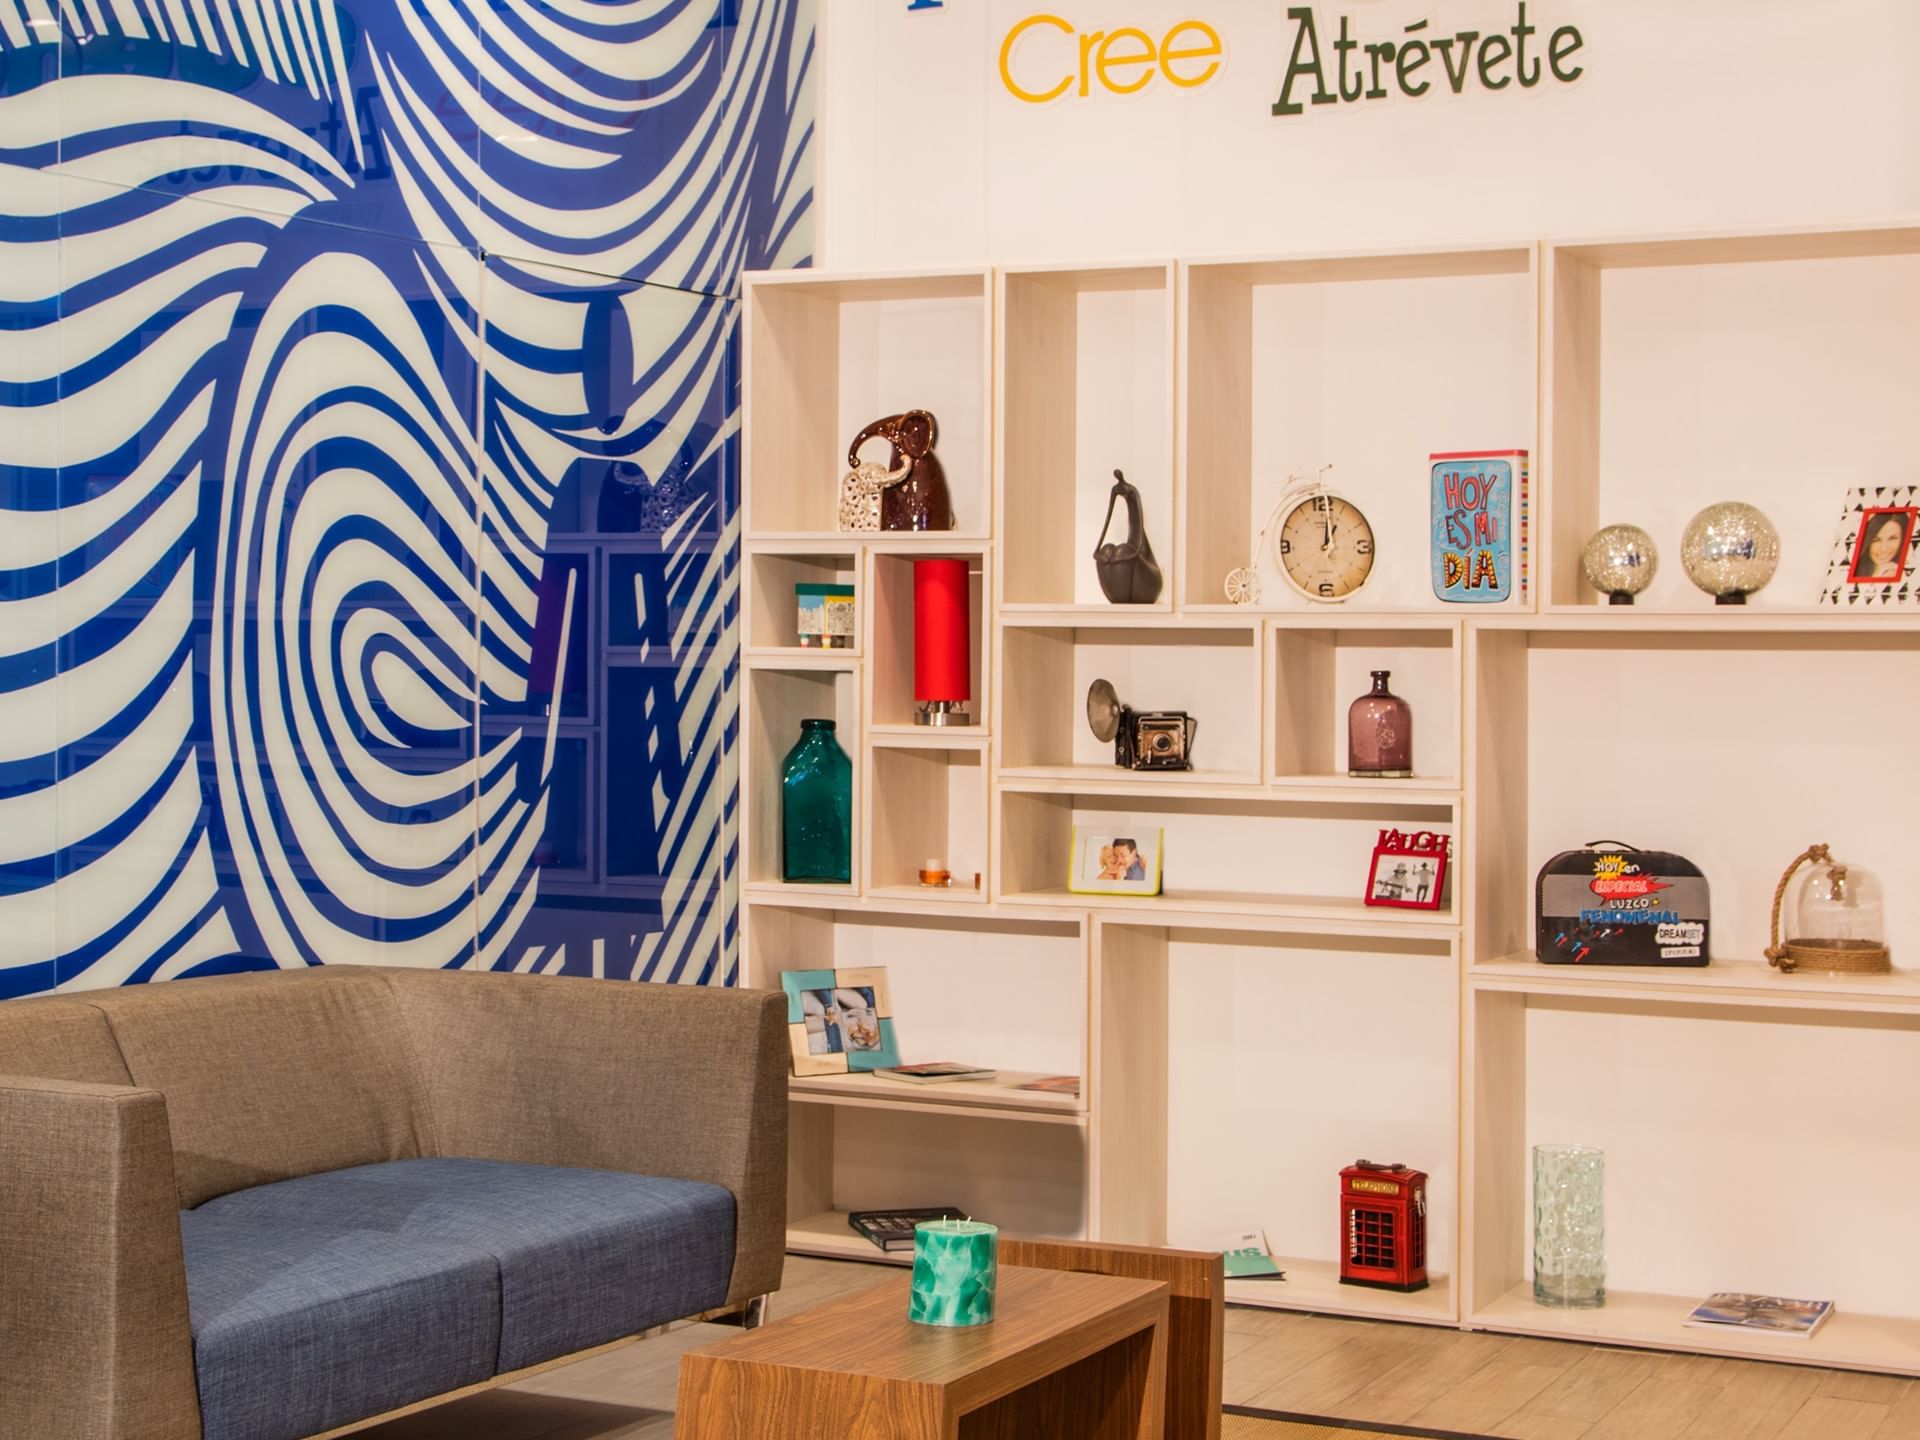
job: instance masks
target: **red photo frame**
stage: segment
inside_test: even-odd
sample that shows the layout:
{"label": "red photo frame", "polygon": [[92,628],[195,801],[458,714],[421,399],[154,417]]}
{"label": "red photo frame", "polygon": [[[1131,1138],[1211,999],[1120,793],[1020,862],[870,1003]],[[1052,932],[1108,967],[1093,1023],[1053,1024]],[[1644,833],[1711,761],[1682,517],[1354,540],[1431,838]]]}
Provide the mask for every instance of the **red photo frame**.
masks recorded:
{"label": "red photo frame", "polygon": [[1851,550],[1847,581],[1854,584],[1894,584],[1904,578],[1916,528],[1920,526],[1920,507],[1893,506],[1869,508],[1863,511],[1860,527]]}
{"label": "red photo frame", "polygon": [[1435,911],[1442,909],[1450,858],[1452,836],[1431,831],[1406,832],[1385,828],[1378,833],[1363,899],[1367,905]]}

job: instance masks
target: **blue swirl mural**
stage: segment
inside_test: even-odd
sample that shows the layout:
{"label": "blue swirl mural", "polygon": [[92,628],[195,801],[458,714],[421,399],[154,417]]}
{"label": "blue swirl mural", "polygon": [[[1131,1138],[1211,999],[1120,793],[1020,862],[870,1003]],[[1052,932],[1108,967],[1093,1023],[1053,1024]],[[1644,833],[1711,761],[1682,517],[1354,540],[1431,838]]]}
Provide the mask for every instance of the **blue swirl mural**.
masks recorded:
{"label": "blue swirl mural", "polygon": [[776,0],[0,0],[0,996],[243,969],[371,960],[724,984],[734,975],[732,746],[737,665],[736,278],[740,269],[808,263],[811,228],[812,3]]}

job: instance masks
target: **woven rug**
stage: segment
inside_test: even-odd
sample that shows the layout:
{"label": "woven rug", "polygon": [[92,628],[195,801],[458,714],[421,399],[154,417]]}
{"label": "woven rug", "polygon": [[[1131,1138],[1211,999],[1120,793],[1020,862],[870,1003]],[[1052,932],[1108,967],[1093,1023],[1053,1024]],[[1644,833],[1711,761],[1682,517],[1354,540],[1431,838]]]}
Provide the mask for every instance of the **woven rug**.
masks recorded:
{"label": "woven rug", "polygon": [[1237,1406],[1226,1407],[1220,1440],[1403,1440],[1407,1437],[1416,1437],[1420,1440],[1489,1440],[1489,1437],[1403,1426],[1374,1427],[1358,1422],[1262,1411]]}

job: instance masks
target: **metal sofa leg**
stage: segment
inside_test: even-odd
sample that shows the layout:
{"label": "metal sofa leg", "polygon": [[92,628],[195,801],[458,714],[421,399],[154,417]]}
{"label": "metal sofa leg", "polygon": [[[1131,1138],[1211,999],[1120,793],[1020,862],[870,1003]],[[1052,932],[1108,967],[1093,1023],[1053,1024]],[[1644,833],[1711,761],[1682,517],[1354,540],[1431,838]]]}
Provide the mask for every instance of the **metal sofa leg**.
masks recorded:
{"label": "metal sofa leg", "polygon": [[769,1310],[770,1296],[762,1295],[751,1299],[737,1307],[699,1317],[713,1324],[736,1326],[746,1329],[757,1329],[766,1322]]}

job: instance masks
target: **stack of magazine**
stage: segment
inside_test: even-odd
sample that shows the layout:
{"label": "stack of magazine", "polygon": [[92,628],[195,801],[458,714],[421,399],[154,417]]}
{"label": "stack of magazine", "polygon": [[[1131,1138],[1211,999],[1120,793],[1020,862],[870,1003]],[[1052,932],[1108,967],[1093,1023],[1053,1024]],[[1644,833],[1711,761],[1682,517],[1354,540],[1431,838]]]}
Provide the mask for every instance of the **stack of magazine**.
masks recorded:
{"label": "stack of magazine", "polygon": [[948,1206],[883,1210],[857,1211],[849,1213],[849,1226],[885,1252],[914,1250],[914,1228],[922,1222],[947,1219],[960,1220],[969,1218],[964,1211]]}
{"label": "stack of magazine", "polygon": [[1689,1326],[1713,1329],[1737,1329],[1803,1339],[1808,1337],[1833,1313],[1833,1302],[1824,1300],[1801,1300],[1736,1292],[1720,1292],[1711,1296],[1692,1311],[1684,1323]]}

